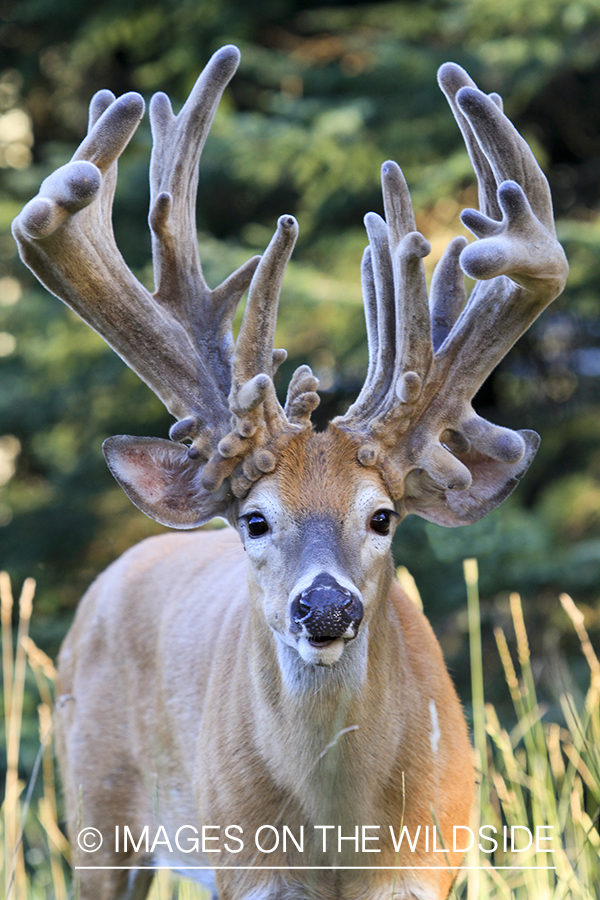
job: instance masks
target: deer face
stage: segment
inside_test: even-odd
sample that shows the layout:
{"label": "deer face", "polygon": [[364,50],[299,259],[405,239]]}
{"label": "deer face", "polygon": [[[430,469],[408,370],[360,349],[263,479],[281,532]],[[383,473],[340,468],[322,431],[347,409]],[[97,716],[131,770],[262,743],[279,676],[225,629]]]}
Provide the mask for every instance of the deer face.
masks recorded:
{"label": "deer face", "polygon": [[379,475],[374,469],[365,469],[357,461],[355,444],[339,430],[332,428],[326,433],[304,435],[289,445],[273,475],[262,478],[243,501],[236,504],[232,517],[248,555],[252,596],[277,641],[295,649],[306,663],[331,666],[340,659],[347,644],[366,630],[379,598],[386,596],[392,569],[390,547],[398,515]]}

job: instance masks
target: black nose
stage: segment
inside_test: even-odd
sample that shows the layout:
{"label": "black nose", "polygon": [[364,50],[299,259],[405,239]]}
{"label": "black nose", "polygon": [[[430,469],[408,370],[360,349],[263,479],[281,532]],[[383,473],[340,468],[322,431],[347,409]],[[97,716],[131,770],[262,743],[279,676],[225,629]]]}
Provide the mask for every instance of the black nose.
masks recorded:
{"label": "black nose", "polygon": [[363,605],[358,596],[340,585],[333,577],[326,573],[321,573],[315,577],[312,584],[293,599],[290,610],[291,618],[291,631],[295,633],[303,631],[309,638],[324,641],[342,636],[355,637],[363,616]]}

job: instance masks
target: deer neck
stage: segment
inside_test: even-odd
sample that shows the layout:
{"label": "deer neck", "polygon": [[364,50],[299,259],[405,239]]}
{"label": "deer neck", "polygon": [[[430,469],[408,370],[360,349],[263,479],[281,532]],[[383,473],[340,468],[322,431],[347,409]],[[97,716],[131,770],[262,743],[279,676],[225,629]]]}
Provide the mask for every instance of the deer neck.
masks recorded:
{"label": "deer neck", "polygon": [[[375,794],[372,786],[384,784],[391,773],[401,735],[397,727],[390,727],[392,700],[388,684],[394,684],[394,695],[401,691],[404,679],[402,654],[397,652],[402,640],[398,621],[389,598],[391,559],[389,571],[380,583],[381,594],[372,615],[354,640],[348,643],[340,660],[334,666],[311,666],[306,664],[295,649],[265,627],[259,615],[252,614],[250,642],[250,678],[257,701],[254,708],[255,732],[260,752],[277,784],[302,796],[302,807],[319,821],[351,826],[360,820],[367,823]],[[377,760],[373,759],[372,750],[376,739],[379,743]]]}

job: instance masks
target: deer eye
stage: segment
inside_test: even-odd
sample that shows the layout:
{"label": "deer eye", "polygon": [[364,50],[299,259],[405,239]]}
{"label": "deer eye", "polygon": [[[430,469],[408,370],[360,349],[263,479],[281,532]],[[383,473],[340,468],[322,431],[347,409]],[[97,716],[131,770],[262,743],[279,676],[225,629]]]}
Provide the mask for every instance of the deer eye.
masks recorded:
{"label": "deer eye", "polygon": [[373,516],[370,523],[370,526],[372,530],[381,535],[385,535],[389,534],[393,512],[389,510],[378,510]]}
{"label": "deer eye", "polygon": [[257,537],[265,534],[270,529],[266,520],[261,514],[253,513],[247,517],[247,524],[249,535],[252,537]]}

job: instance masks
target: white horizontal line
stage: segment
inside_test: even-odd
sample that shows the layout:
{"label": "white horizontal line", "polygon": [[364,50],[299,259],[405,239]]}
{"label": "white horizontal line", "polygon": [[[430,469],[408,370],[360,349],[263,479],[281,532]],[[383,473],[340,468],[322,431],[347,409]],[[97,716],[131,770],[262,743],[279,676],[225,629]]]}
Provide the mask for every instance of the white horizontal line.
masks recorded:
{"label": "white horizontal line", "polygon": [[278,870],[319,870],[330,871],[347,870],[351,871],[374,870],[390,871],[407,870],[481,870],[491,869],[498,870],[555,870],[557,866],[267,866],[180,866],[176,865],[170,866],[75,866],[75,870],[169,870],[173,871],[194,870],[263,870],[267,871]]}

